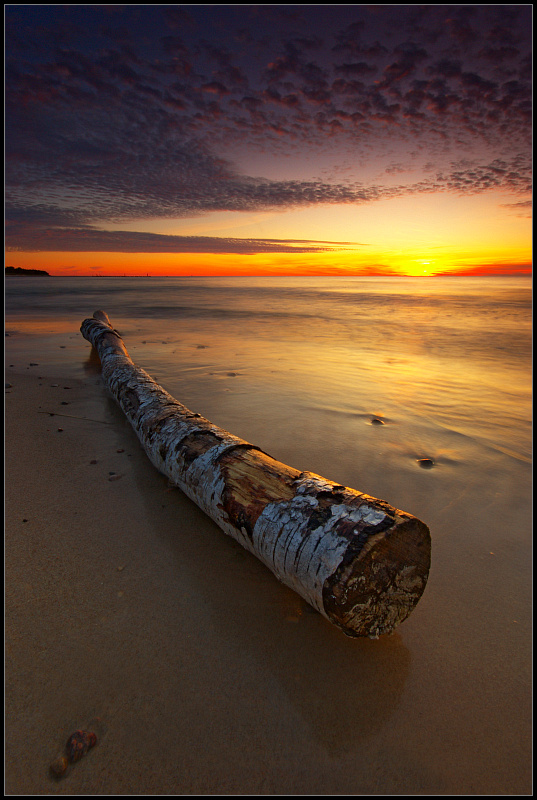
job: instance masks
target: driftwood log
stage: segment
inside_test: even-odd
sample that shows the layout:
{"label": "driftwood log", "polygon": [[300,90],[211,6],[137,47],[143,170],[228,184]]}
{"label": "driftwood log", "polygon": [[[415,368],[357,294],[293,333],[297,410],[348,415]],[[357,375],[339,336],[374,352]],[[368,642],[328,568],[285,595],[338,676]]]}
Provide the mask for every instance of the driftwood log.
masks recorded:
{"label": "driftwood log", "polygon": [[128,418],[152,463],[217,523],[219,527],[255,555],[281,580],[348,635],[374,638],[389,633],[411,613],[425,589],[430,565],[430,535],[427,526],[415,517],[367,495],[318,476],[280,463],[257,447],[225,431],[183,406],[131,361],[121,337],[102,310],[83,322],[80,331],[99,354],[104,382]]}

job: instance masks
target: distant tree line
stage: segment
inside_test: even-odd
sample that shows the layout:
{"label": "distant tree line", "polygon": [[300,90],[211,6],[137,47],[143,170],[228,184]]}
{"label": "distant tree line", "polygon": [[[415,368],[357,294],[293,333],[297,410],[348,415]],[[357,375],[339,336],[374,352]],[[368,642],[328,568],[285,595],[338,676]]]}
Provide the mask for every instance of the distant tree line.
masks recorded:
{"label": "distant tree line", "polygon": [[9,275],[14,275],[43,276],[50,276],[49,273],[43,270],[33,269],[26,269],[18,267],[6,266],[5,271],[6,276]]}

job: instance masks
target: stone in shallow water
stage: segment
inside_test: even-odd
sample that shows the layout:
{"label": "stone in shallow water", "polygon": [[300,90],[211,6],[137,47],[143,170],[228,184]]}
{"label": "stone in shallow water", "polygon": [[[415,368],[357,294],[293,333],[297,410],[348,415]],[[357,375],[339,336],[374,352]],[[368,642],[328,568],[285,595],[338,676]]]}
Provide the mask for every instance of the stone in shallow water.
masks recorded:
{"label": "stone in shallow water", "polygon": [[431,469],[434,465],[434,461],[431,459],[427,458],[423,458],[421,459],[417,459],[417,464],[418,462],[419,466],[425,469]]}

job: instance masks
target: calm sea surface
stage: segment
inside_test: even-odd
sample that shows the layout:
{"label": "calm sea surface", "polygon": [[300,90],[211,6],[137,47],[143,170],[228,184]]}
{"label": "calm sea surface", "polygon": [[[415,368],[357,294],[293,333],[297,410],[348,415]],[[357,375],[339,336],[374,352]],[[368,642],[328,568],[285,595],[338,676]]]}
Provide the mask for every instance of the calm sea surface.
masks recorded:
{"label": "calm sea surface", "polygon": [[[422,428],[422,437],[414,435],[416,454],[441,459],[447,438],[460,444],[463,439],[526,461],[531,453],[531,281],[527,277],[462,278],[64,278],[6,278],[7,328],[47,336],[71,331],[76,336],[82,319],[103,308],[123,335],[133,358],[183,402],[210,406],[196,409],[207,416],[228,408],[236,397],[261,424],[275,402],[281,414],[287,399],[294,416],[303,405],[339,420],[347,433],[354,436],[377,415],[389,426]],[[53,345],[48,358],[65,363],[67,355]],[[237,422],[245,416],[239,409]]]}
{"label": "calm sea surface", "polygon": [[[465,278],[53,278],[6,278],[6,301],[9,360],[17,368],[82,379],[97,377],[90,347],[78,331],[82,320],[101,308],[122,334],[133,360],[190,409],[261,448],[279,460],[381,498],[419,517],[437,530],[466,524],[467,515],[479,516],[484,538],[494,526],[501,536],[506,515],[522,532],[529,524],[531,509],[531,281],[526,277]],[[423,458],[435,462],[431,469],[421,468]]]}

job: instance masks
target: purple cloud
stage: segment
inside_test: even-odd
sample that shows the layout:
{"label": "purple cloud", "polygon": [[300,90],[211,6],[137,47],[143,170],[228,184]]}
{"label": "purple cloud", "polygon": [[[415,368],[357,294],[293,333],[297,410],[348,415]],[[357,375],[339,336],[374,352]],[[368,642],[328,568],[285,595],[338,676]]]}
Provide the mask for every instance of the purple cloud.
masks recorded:
{"label": "purple cloud", "polygon": [[[137,218],[190,216],[210,211],[297,208],[318,204],[363,203],[425,191],[477,192],[494,188],[520,195],[528,191],[531,150],[531,8],[524,6],[386,6],[215,7],[129,6],[7,6],[6,11],[6,213],[13,226],[9,242],[18,247],[46,206],[51,230],[75,231],[99,231],[99,224]],[[363,180],[359,166],[348,181],[314,179],[277,181],[246,176],[227,153],[250,148],[276,155],[326,151],[351,153],[356,165],[375,162],[379,176],[412,152],[420,152],[428,168],[420,180],[398,186]]]}

